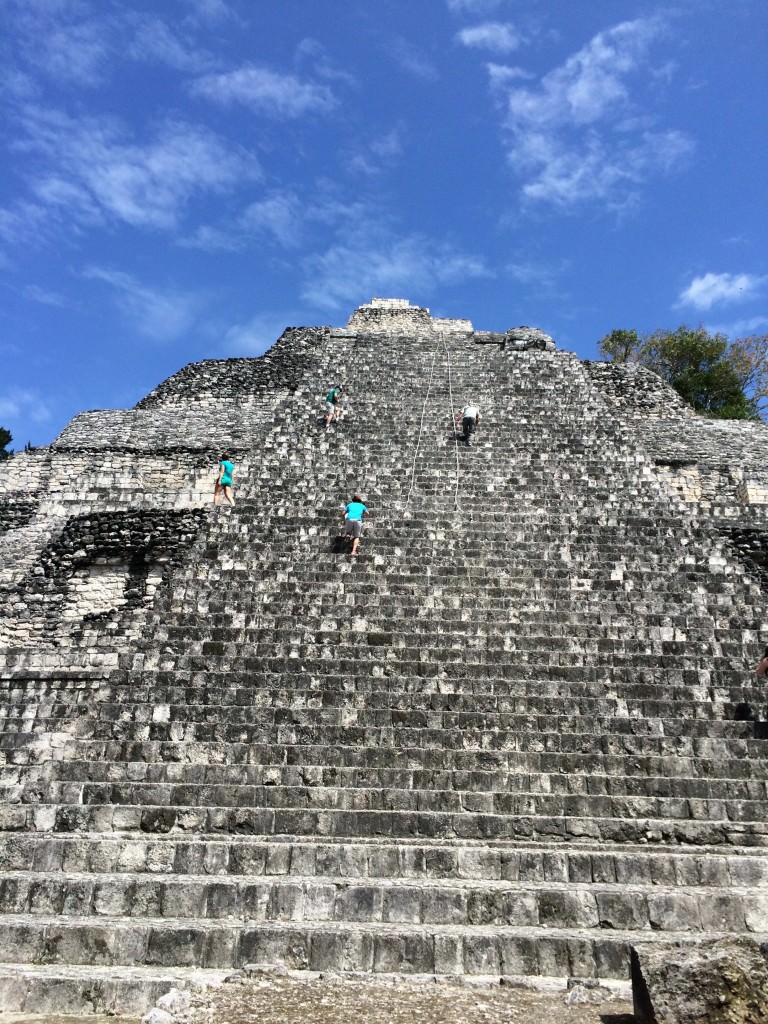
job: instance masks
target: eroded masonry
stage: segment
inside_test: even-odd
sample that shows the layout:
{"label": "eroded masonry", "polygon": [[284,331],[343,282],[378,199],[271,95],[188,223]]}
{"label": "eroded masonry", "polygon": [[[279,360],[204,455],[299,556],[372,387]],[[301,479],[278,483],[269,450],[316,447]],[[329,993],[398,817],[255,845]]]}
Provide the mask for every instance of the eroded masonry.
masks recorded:
{"label": "eroded masonry", "polygon": [[[356,310],[345,328],[290,328],[264,357],[191,363],[130,410],[83,413],[47,448],[20,454],[0,469],[0,1005],[7,1010],[142,1010],[173,983],[222,975],[249,962],[308,969],[439,975],[627,977],[629,945],[725,934],[768,940],[768,741],[760,739],[768,696],[752,669],[768,638],[768,486],[766,426],[697,418],[660,380],[638,367],[582,362],[535,328],[477,332],[469,321],[439,319],[403,300],[377,300]],[[357,560],[338,550],[339,506],[361,493],[371,516]],[[217,457],[226,448],[236,464],[236,508],[213,515],[210,508]],[[483,413],[473,448],[456,444],[452,416],[469,401]],[[346,384],[346,416],[325,430],[321,401],[332,384]]]}

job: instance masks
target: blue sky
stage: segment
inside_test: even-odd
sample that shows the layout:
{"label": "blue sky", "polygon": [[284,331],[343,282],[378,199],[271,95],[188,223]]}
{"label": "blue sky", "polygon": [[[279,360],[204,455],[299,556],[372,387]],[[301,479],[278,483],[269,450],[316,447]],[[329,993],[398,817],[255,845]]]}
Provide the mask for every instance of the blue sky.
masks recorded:
{"label": "blue sky", "polygon": [[344,324],[354,308],[376,296],[405,297],[441,316],[471,318],[478,329],[499,330],[524,323],[546,329],[561,347],[594,359],[598,339],[618,326],[645,331],[701,323],[734,337],[768,332],[767,189],[768,1],[681,0],[672,4],[600,0],[0,0],[0,161],[0,424],[11,430],[17,447],[50,443],[75,413],[89,408],[127,408],[189,360],[261,354],[288,325]]}

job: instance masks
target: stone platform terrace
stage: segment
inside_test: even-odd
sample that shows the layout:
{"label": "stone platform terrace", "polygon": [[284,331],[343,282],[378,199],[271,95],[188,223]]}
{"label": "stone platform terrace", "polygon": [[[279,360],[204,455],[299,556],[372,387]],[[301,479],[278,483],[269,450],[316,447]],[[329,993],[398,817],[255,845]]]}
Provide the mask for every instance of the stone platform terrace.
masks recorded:
{"label": "stone platform terrace", "polygon": [[[574,975],[626,980],[629,944],[743,934],[768,942],[768,743],[744,710],[764,719],[768,696],[751,671],[768,637],[768,482],[765,425],[700,420],[656,378],[641,369],[580,361],[535,328],[477,332],[469,321],[438,319],[402,300],[376,300],[354,312],[345,328],[290,328],[264,357],[191,363],[131,410],[83,413],[47,448],[21,454],[0,469],[0,1001],[6,1010],[140,1013],[172,984],[221,976],[247,963],[266,962],[315,971],[490,977]],[[338,545],[339,504],[363,493],[371,518],[357,560]],[[209,508],[218,453],[234,454],[237,506],[213,516]],[[469,399],[481,406],[482,422],[473,448],[456,444],[451,415]],[[321,403],[331,383],[349,386],[346,418],[324,430]]]}

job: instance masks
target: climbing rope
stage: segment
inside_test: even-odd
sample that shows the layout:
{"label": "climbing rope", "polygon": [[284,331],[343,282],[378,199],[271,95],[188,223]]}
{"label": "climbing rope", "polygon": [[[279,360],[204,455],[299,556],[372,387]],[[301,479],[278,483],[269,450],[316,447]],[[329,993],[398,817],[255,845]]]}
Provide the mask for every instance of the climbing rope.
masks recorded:
{"label": "climbing rope", "polygon": [[435,363],[439,346],[439,337],[433,352],[427,389],[423,403],[418,435],[415,447],[411,468],[409,489],[403,507],[403,511],[407,509],[412,493],[415,477],[416,462],[421,441],[426,410],[433,379]]}
{"label": "climbing rope", "polygon": [[458,500],[458,496],[460,476],[459,453],[458,437],[456,432],[454,418],[454,407],[452,389],[451,367],[450,354],[445,338],[444,333],[440,331],[440,335],[445,353],[448,376],[450,421],[453,429],[454,447],[456,467],[456,472],[454,494],[454,511],[461,511]]}
{"label": "climbing rope", "polygon": [[454,437],[455,469],[454,499],[452,511],[462,511],[459,505],[458,498],[460,475],[459,452],[459,445],[454,423],[451,364],[450,352],[442,330],[438,335],[432,357],[427,388],[423,402],[418,434],[414,451],[411,468],[409,488],[402,508],[404,512],[408,507],[414,486],[416,466],[424,428],[427,405],[431,391],[437,354],[442,344],[447,369],[449,396],[449,414]]}

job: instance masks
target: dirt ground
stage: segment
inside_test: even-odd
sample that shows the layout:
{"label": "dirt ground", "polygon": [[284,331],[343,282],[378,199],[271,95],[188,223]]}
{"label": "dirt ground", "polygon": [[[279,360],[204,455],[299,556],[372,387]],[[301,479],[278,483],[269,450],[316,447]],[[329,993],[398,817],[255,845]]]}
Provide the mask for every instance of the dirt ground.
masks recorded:
{"label": "dirt ground", "polygon": [[[269,973],[236,979],[215,989],[206,989],[170,1003],[162,1000],[165,1009],[152,1011],[147,1024],[341,1024],[458,1024],[634,1024],[631,997],[627,985],[617,990],[576,986],[567,991],[564,983],[535,988],[514,984],[473,986],[439,982],[349,980],[332,977],[283,976]],[[0,1024],[82,1024],[86,1018],[40,1016],[25,1014],[0,1014]],[[135,1018],[113,1017],[89,1017],[86,1024],[140,1024]]]}
{"label": "dirt ground", "polygon": [[547,991],[510,985],[474,987],[444,983],[349,981],[334,979],[303,980],[292,978],[257,977],[240,984],[227,984],[215,991],[195,997],[190,1007],[177,1017],[179,1024],[347,1024],[356,1020],[370,1024],[411,1024],[422,1021],[429,1024],[633,1024],[631,996],[624,990],[622,998],[605,989],[571,991],[571,999],[585,998],[597,1001],[566,1003],[566,987]]}

